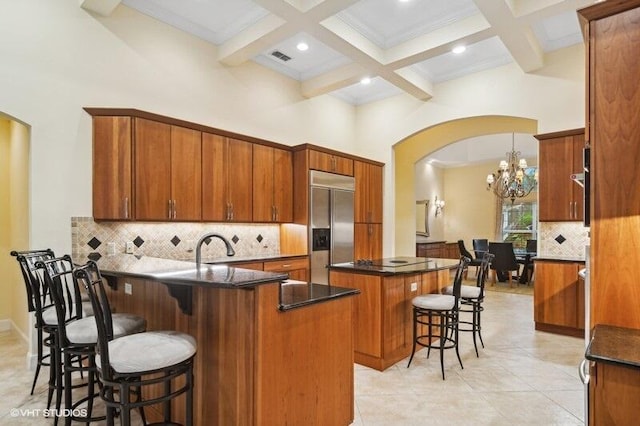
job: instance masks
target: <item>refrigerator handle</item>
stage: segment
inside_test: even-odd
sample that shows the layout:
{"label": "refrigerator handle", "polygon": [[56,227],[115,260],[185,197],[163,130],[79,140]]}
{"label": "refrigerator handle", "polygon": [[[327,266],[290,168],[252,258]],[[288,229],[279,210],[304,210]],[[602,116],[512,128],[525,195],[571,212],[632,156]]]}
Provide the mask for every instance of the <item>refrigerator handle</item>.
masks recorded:
{"label": "refrigerator handle", "polygon": [[588,372],[588,361],[587,359],[583,359],[578,368],[578,370],[579,376],[583,384],[588,384],[590,380],[590,375]]}

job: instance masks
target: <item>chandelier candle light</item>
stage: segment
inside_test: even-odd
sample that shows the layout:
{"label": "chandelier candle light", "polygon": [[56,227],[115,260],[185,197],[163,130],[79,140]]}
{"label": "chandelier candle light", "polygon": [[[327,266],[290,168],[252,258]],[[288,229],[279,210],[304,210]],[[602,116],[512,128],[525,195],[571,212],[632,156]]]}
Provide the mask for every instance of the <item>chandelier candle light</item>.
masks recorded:
{"label": "chandelier candle light", "polygon": [[496,196],[503,198],[510,198],[512,203],[518,198],[526,197],[535,187],[537,183],[537,170],[534,176],[526,174],[527,164],[525,158],[519,158],[521,153],[515,150],[515,134],[512,132],[512,151],[506,153],[507,159],[500,161],[498,170],[494,173],[489,174],[486,179],[487,185],[487,190],[493,190]]}

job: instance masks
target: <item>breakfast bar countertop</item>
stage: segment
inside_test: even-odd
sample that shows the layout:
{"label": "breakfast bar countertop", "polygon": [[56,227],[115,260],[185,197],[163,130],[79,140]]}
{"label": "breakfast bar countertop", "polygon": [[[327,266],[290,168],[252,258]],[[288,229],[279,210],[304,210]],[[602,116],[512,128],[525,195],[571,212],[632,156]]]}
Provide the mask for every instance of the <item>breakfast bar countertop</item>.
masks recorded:
{"label": "breakfast bar countertop", "polygon": [[430,258],[420,257],[392,257],[394,258],[373,259],[375,260],[348,262],[328,265],[329,269],[363,273],[368,273],[380,275],[398,275],[434,271],[455,268],[459,263],[459,259]]}
{"label": "breakfast bar countertop", "polygon": [[154,280],[162,283],[186,286],[204,286],[224,288],[244,288],[277,281],[285,281],[289,276],[285,273],[269,272],[239,268],[228,265],[220,265],[202,264],[198,269],[195,262],[159,258],[126,254],[101,257],[97,263],[103,275],[110,277],[127,277]]}
{"label": "breakfast bar countertop", "polygon": [[586,359],[597,362],[603,362],[617,365],[625,367],[640,368],[640,330],[626,328],[608,325],[599,324],[594,327],[591,340],[587,348],[585,355]]}

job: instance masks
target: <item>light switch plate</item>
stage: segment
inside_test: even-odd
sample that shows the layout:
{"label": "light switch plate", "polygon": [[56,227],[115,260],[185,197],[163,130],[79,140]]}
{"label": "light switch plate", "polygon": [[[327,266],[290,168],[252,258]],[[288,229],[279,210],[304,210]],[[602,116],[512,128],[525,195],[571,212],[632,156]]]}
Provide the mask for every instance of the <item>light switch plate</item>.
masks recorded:
{"label": "light switch plate", "polygon": [[130,241],[127,241],[125,245],[125,252],[128,254],[133,254],[134,250],[134,243]]}
{"label": "light switch plate", "polygon": [[125,283],[124,286],[124,290],[125,294],[132,295],[132,287],[131,283]]}
{"label": "light switch plate", "polygon": [[412,292],[417,291],[417,287],[418,288],[417,282],[412,282],[410,285],[410,287]]}

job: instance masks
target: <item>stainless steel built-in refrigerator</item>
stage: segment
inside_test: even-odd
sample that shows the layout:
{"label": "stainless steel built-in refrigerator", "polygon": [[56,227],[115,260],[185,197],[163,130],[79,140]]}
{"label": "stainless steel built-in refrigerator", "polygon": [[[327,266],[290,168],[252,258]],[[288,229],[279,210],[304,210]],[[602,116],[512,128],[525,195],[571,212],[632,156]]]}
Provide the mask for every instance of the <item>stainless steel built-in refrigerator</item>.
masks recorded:
{"label": "stainless steel built-in refrigerator", "polygon": [[354,251],[354,201],[355,179],[352,177],[312,170],[310,174],[310,236],[311,282],[321,284],[329,284],[329,272],[326,265],[353,261]]}

